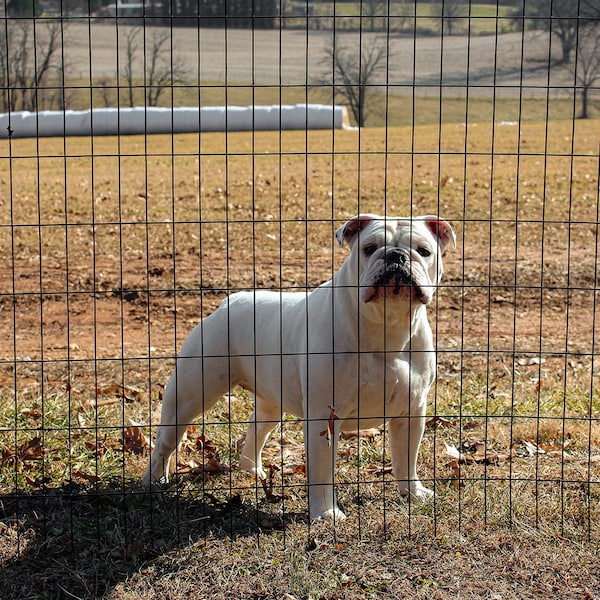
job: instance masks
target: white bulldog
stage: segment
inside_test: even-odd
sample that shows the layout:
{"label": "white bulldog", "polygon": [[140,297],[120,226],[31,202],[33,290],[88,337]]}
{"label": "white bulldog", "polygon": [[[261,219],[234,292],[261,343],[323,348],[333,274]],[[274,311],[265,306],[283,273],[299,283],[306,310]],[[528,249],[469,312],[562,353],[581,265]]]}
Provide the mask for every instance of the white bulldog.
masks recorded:
{"label": "white bulldog", "polygon": [[400,219],[363,213],[346,222],[336,233],[337,241],[350,245],[351,253],[333,278],[310,293],[269,291],[235,292],[193,330],[178,356],[175,371],[166,387],[156,445],[142,483],[148,487],[153,481],[165,482],[168,478],[170,459],[188,426],[236,384],[254,393],[255,401],[239,466],[261,480],[266,477],[260,457],[269,432],[280,422],[284,411],[303,420],[310,518],[342,519],[346,515],[337,507],[334,484],[337,439],[340,431],[368,428],[389,422],[393,472],[401,493],[420,499],[434,494],[420,483],[416,470],[417,454],[424,430],[427,394],[435,378],[435,357],[432,333],[425,313],[442,275],[442,254],[449,243],[457,244],[451,225],[434,215]]}

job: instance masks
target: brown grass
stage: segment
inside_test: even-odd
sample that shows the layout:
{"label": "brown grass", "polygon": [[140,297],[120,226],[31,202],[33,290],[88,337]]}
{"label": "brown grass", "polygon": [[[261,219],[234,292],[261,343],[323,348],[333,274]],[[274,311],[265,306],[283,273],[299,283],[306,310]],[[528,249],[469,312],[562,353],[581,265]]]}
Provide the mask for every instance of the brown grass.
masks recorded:
{"label": "brown grass", "polygon": [[[0,588],[7,597],[222,598],[539,597],[549,593],[575,598],[600,596],[600,574],[596,565],[600,492],[596,333],[597,122],[511,125],[453,125],[340,132],[224,134],[57,140],[16,140],[0,146],[0,249],[7,260],[0,274],[0,325],[6,344],[0,351]],[[139,477],[148,458],[143,436],[155,433],[162,388],[172,368],[174,354],[198,319],[213,310],[225,293],[242,288],[305,289],[328,279],[345,256],[331,237],[337,225],[360,210],[393,213],[441,213],[455,225],[460,247],[445,258],[446,275],[431,316],[438,346],[439,379],[430,399],[431,420],[421,452],[421,475],[436,487],[436,501],[417,505],[400,499],[390,478],[384,431],[342,441],[338,493],[350,520],[335,527],[307,523],[300,425],[287,419],[266,447],[274,476],[268,493],[235,468],[251,400],[236,389],[190,435],[178,454],[179,473],[170,489],[148,495],[139,491]],[[447,455],[447,445],[461,452],[460,460]]]}

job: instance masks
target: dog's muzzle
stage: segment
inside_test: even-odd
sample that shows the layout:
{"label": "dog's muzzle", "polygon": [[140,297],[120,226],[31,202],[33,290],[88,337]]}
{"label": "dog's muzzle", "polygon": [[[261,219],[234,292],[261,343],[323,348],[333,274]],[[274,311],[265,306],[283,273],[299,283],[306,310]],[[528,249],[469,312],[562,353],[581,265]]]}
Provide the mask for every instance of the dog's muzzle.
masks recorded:
{"label": "dog's muzzle", "polygon": [[414,300],[427,304],[431,301],[431,286],[425,270],[420,261],[409,249],[395,247],[387,250],[384,256],[378,259],[381,265],[372,283],[367,288],[362,299],[366,303],[385,297],[394,298],[407,295],[411,291]]}

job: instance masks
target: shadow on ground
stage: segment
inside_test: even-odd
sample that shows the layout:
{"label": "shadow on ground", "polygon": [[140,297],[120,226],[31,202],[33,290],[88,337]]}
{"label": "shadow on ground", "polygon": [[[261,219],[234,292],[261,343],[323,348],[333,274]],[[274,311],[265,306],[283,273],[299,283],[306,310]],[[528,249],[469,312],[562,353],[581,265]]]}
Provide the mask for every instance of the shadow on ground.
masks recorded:
{"label": "shadow on ground", "polygon": [[304,515],[289,513],[283,517],[246,504],[238,494],[222,500],[202,490],[194,494],[171,491],[143,492],[138,489],[126,489],[122,484],[91,489],[73,485],[60,489],[36,493],[0,495],[0,589],[2,598],[99,598],[120,582],[128,578],[144,564],[165,554],[208,537],[215,539],[233,538],[281,529],[288,523],[305,519]]}

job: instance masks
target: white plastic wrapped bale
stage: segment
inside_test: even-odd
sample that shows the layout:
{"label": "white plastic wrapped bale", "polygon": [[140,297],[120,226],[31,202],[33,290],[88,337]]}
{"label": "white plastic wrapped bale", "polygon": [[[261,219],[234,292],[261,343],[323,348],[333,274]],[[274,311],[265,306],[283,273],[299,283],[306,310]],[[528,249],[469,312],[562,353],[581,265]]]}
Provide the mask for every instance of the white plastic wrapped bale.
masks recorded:
{"label": "white plastic wrapped bale", "polygon": [[167,108],[157,107],[103,108],[81,111],[64,111],[16,112],[0,114],[0,138],[15,137],[30,137],[149,134],[158,133],[180,133],[204,131],[221,131],[335,129],[348,128],[347,107],[312,104],[291,105],[208,107],[187,107]]}

